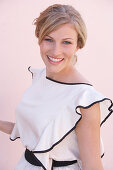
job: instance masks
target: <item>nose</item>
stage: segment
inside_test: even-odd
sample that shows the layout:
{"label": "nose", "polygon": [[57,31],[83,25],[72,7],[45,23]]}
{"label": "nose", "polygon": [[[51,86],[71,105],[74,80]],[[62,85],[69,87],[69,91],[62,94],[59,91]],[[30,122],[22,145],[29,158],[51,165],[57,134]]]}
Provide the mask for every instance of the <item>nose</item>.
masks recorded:
{"label": "nose", "polygon": [[52,52],[54,56],[60,56],[62,54],[62,50],[61,45],[62,44],[56,43],[55,42],[52,48]]}

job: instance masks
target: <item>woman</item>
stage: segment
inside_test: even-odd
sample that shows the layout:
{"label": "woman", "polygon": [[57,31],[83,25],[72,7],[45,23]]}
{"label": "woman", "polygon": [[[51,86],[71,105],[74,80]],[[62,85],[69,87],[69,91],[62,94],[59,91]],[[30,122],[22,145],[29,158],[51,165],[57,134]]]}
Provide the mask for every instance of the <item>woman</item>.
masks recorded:
{"label": "woman", "polygon": [[111,108],[113,104],[111,100],[96,90],[90,82],[76,69],[75,64],[77,61],[76,54],[77,50],[84,47],[87,37],[85,24],[78,11],[76,11],[72,6],[66,5],[56,4],[49,7],[41,13],[39,17],[35,19],[34,23],[36,26],[35,34],[38,39],[38,43],[40,48],[41,57],[45,64],[45,68],[39,69],[35,69],[29,66],[29,70],[32,74],[32,84],[25,92],[16,110],[16,123],[6,122],[0,121],[0,130],[6,133],[10,134],[10,138],[13,142],[16,138],[20,138],[24,147],[26,148],[25,152],[17,165],[16,170],[49,170],[53,169],[58,170],[104,170],[101,160],[104,154],[104,151],[100,134],[100,127],[111,114],[113,111]]}

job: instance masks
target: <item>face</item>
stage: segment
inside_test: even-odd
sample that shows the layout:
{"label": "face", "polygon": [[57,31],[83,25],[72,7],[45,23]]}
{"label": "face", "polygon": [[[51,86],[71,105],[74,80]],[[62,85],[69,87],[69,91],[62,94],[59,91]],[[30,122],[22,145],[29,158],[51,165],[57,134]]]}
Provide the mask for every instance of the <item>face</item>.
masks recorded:
{"label": "face", "polygon": [[44,61],[46,68],[46,76],[58,75],[63,74],[65,75],[67,71],[73,71],[71,70],[75,68],[74,67],[73,63],[74,53],[78,50],[77,43],[77,33],[73,26],[74,25],[69,24],[65,24],[59,27],[59,28],[52,32],[48,35],[46,35],[42,41],[39,46],[40,46],[40,53],[43,61]]}

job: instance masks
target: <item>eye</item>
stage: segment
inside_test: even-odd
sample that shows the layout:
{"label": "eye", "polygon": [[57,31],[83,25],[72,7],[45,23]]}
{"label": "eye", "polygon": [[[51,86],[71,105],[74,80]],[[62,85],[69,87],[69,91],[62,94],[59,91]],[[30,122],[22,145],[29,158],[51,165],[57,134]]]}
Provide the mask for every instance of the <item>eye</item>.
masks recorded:
{"label": "eye", "polygon": [[45,41],[52,42],[52,39],[48,38],[45,38]]}
{"label": "eye", "polygon": [[72,43],[68,41],[64,41],[64,44],[72,44]]}

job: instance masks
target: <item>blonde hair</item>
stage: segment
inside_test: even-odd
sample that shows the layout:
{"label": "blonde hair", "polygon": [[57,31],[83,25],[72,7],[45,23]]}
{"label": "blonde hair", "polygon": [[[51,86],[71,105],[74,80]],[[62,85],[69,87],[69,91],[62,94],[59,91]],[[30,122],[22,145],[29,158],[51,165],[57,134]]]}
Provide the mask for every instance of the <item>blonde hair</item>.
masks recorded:
{"label": "blonde hair", "polygon": [[[45,36],[49,34],[53,31],[54,31],[60,26],[67,23],[71,23],[74,27],[78,34],[77,47],[79,48],[83,48],[86,42],[87,37],[87,33],[86,26],[79,12],[70,5],[55,4],[50,6],[42,12],[41,12],[39,17],[35,19],[33,23],[36,27],[35,32],[35,34],[39,41],[39,45],[40,44],[42,40],[43,40]],[[77,62],[77,55],[74,55],[75,57],[73,65],[74,64]]]}
{"label": "blonde hair", "polygon": [[77,45],[79,48],[83,48],[85,44],[87,37],[87,33],[85,24],[79,12],[76,10],[71,6],[69,5],[55,4],[50,6],[42,12],[41,12],[39,17],[35,19],[33,23],[36,27],[35,32],[36,37],[39,39],[39,45],[44,38],[47,35],[58,28],[60,26],[64,24],[69,23],[73,24],[78,34],[78,38]]}

